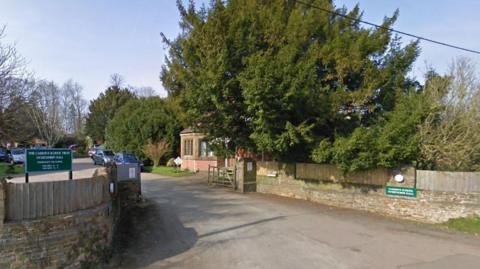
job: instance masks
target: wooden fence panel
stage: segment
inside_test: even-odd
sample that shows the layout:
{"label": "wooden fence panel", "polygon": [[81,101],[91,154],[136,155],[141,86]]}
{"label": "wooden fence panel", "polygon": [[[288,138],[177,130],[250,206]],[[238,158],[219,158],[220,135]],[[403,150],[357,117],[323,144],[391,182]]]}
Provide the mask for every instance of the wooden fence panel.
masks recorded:
{"label": "wooden fence panel", "polygon": [[323,164],[301,163],[296,163],[296,178],[305,179],[320,180],[324,180],[329,181],[338,182],[342,181],[344,177],[341,171],[334,165]]}
{"label": "wooden fence panel", "polygon": [[384,186],[388,181],[391,177],[391,171],[387,169],[376,169],[345,174],[338,168],[334,165],[323,164],[301,163],[296,163],[296,178],[302,179],[317,180],[322,180],[343,183],[362,184],[371,185]]}
{"label": "wooden fence panel", "polygon": [[422,190],[437,191],[451,192],[466,193],[480,193],[480,172],[459,172],[437,171],[421,170],[417,170],[417,188]]}
{"label": "wooden fence panel", "polygon": [[93,179],[84,179],[65,181],[46,182],[24,183],[15,184],[13,183],[7,184],[7,205],[6,220],[18,220],[31,219],[67,213],[96,206],[108,200],[110,195],[104,190],[108,189],[108,180],[103,177],[97,177]]}

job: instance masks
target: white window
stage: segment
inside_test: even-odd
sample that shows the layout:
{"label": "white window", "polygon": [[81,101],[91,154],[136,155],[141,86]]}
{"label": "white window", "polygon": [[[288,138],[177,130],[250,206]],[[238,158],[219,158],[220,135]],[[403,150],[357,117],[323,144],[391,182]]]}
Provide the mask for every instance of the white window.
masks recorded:
{"label": "white window", "polygon": [[198,154],[202,157],[212,157],[214,156],[214,152],[213,151],[209,145],[207,141],[201,141],[200,144],[200,154]]}

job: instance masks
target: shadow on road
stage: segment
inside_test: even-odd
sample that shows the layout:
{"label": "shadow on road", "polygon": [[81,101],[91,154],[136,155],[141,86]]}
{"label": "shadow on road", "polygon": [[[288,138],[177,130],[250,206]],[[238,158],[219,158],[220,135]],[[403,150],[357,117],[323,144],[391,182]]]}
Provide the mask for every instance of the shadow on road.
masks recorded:
{"label": "shadow on road", "polygon": [[274,217],[260,220],[244,224],[231,227],[219,230],[218,230],[204,234],[198,236],[198,238],[202,238],[207,237],[218,234],[231,231],[248,227],[253,226],[260,224],[285,218],[285,216],[277,216],[279,217]]}
{"label": "shadow on road", "polygon": [[151,264],[182,253],[190,249],[194,246],[198,239],[196,231],[191,228],[185,228],[174,212],[169,208],[164,205],[161,206],[154,201],[148,200],[147,201],[124,210],[118,224],[116,233],[114,237],[114,256],[111,263],[111,268],[135,268],[147,266]]}

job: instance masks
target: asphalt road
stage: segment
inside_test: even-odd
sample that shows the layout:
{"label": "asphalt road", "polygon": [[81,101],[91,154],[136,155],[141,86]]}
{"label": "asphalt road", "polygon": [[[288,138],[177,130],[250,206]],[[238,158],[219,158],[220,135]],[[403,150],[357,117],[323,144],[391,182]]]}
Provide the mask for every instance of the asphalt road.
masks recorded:
{"label": "asphalt road", "polygon": [[[78,179],[91,177],[96,169],[102,166],[94,166],[90,158],[80,158],[73,160],[73,179]],[[31,173],[29,176],[29,182],[55,181],[66,180],[68,179],[68,172],[58,172],[54,173]],[[25,174],[15,176],[14,178],[7,180],[10,182],[22,183],[25,182]]]}
{"label": "asphalt road", "polygon": [[443,231],[427,225],[391,219],[363,212],[334,208],[304,201],[259,194],[240,194],[221,188],[208,187],[203,180],[198,178],[180,179],[170,179],[144,174],[142,187],[147,201],[130,210],[121,224],[112,268],[339,268],[456,268],[480,268],[480,237]]}

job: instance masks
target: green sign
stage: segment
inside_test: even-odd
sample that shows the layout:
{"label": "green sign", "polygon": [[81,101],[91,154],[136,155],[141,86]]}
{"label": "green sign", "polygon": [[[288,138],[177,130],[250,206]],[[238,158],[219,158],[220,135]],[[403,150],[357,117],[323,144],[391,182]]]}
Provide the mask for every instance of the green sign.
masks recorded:
{"label": "green sign", "polygon": [[61,171],[72,171],[72,151],[69,149],[26,149],[25,173],[34,172]]}
{"label": "green sign", "polygon": [[416,188],[408,187],[387,186],[386,186],[386,194],[388,195],[395,196],[412,197],[416,197],[417,195],[417,193]]}

